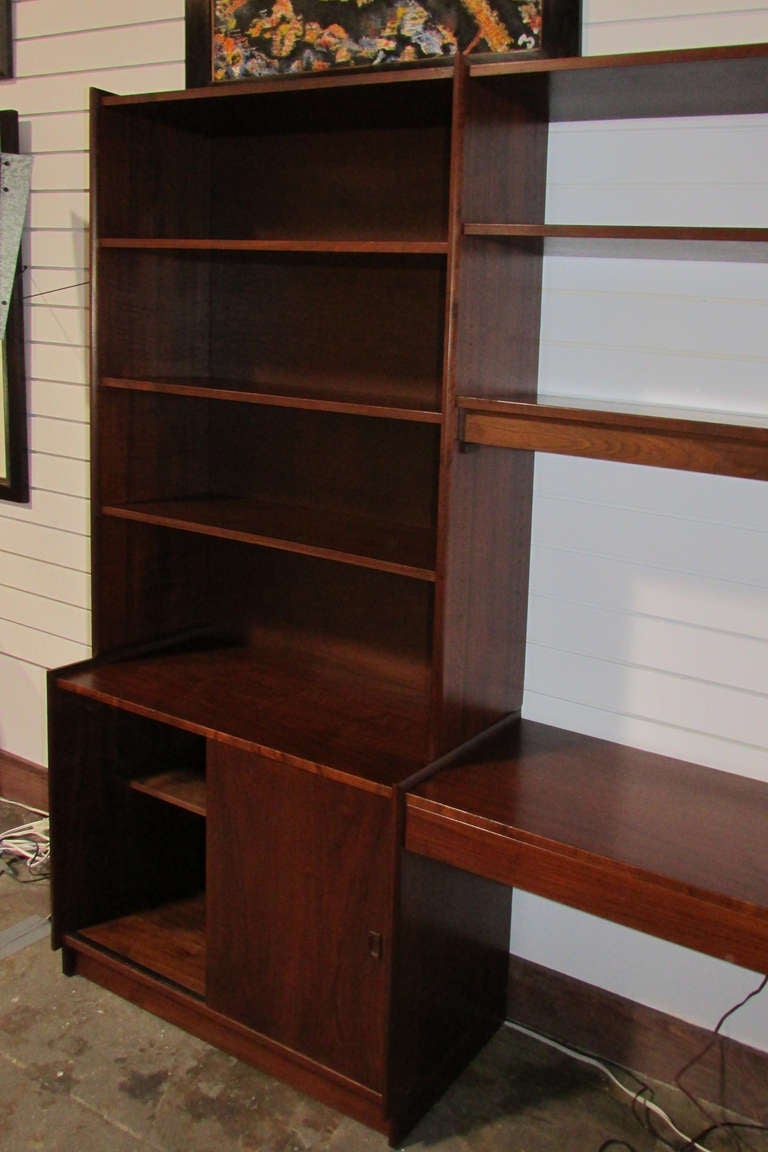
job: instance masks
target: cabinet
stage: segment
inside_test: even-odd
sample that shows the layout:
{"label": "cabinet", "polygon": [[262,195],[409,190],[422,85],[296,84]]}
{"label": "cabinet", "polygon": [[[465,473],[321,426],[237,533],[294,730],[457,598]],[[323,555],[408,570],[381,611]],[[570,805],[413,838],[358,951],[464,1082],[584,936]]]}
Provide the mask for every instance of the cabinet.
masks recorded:
{"label": "cabinet", "polygon": [[[767,787],[521,720],[533,455],[538,449],[766,477],[767,422],[570,405],[536,396],[542,253],[546,243],[669,241],[766,244],[768,229],[620,229],[544,224],[547,119],[715,111],[768,111],[768,49],[757,47],[591,60],[481,59],[411,71],[307,76],[145,96],[92,96],[94,659],[51,673],[49,685],[55,941],[64,947],[64,964],[397,1137],[425,1110],[504,1017],[511,884],[764,969],[768,942],[768,887],[761,833],[768,815]],[[606,793],[617,780],[634,800],[611,835],[608,810],[592,804],[595,778]],[[738,820],[743,833],[714,873],[703,847]],[[668,818],[662,845],[640,785],[652,780]],[[693,845],[684,833],[692,793],[706,834]]]}

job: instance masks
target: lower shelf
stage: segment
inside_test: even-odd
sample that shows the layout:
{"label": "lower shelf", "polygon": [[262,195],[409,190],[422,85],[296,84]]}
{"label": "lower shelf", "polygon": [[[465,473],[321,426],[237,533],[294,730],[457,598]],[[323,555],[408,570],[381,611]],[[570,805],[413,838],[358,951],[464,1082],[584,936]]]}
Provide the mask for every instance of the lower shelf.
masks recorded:
{"label": "lower shelf", "polygon": [[436,773],[406,797],[406,849],[764,973],[768,969],[768,784],[528,721],[520,721]]}
{"label": "lower shelf", "polygon": [[79,936],[201,997],[206,994],[205,895],[201,894],[196,896],[146,911],[125,916],[81,930]]}

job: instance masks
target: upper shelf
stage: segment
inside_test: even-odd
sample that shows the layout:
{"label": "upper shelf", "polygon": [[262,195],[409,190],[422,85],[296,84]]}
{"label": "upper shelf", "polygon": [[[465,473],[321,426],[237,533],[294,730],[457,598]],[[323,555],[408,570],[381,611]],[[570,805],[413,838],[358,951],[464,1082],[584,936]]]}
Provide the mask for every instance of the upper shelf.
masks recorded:
{"label": "upper shelf", "polygon": [[523,96],[527,91],[538,100],[545,94],[549,108],[549,118],[554,121],[625,119],[648,117],[751,114],[768,111],[768,43],[724,47],[603,56],[522,60],[511,57],[502,60],[477,57],[469,60],[469,76],[476,78],[509,77]]}
{"label": "upper shelf", "polygon": [[460,415],[460,437],[464,443],[547,452],[764,480],[768,479],[768,419],[697,410],[613,403],[541,395],[537,399],[526,395],[514,400],[488,400],[462,396],[457,399]]}

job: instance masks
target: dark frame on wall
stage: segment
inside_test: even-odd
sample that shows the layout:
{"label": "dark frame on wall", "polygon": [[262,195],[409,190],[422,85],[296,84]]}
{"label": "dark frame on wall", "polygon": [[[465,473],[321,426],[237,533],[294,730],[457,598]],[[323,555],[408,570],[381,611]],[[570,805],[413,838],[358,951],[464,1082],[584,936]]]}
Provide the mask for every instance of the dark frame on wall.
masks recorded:
{"label": "dark frame on wall", "polygon": [[[350,0],[282,0],[279,9],[262,0],[186,0],[186,85],[190,88],[274,75],[322,69],[417,65],[444,61],[457,51],[502,54],[521,52],[552,57],[577,55],[580,50],[581,26],[581,0],[476,0],[415,0],[413,7],[424,15],[415,37],[409,42],[392,24],[393,0],[372,0],[362,6]],[[373,56],[361,47],[361,36],[392,42],[392,50]],[[441,31],[449,25],[456,31],[455,39],[445,37]],[[221,29],[228,22],[228,35],[224,38]],[[346,40],[337,35],[348,28]]]}
{"label": "dark frame on wall", "polygon": [[[5,337],[0,343],[0,499],[25,502],[29,499],[26,410],[26,386],[24,356],[23,309],[21,285],[21,277],[17,274],[10,302]],[[18,117],[16,111],[2,110],[0,114],[0,151],[9,153],[18,152]]]}
{"label": "dark frame on wall", "polygon": [[12,28],[12,0],[0,0],[0,79],[11,78],[13,73]]}

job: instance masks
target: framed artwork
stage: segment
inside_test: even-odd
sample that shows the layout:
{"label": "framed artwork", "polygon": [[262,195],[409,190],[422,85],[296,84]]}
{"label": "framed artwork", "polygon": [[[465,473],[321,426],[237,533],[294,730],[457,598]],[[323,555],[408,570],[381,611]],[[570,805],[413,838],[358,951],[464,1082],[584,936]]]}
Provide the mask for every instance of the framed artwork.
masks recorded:
{"label": "framed artwork", "polygon": [[0,79],[11,78],[13,74],[12,29],[11,18],[12,0],[0,0]]}
{"label": "framed artwork", "polygon": [[[13,275],[4,337],[0,341],[0,499],[24,502],[29,499],[28,479],[26,411],[26,389],[24,361],[23,313],[20,275]],[[16,111],[0,111],[0,153],[8,154],[18,152],[18,121]],[[16,262],[14,257],[13,264],[15,272]]]}
{"label": "framed artwork", "polygon": [[554,56],[573,55],[579,52],[581,0],[186,0],[187,62],[187,87],[194,87],[258,77],[356,67],[370,68],[405,64],[412,66],[467,52],[498,53],[524,52]]}

